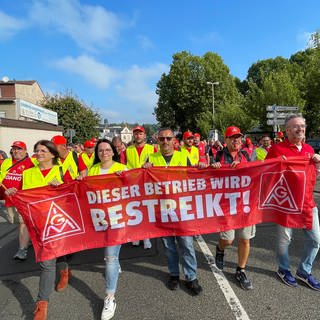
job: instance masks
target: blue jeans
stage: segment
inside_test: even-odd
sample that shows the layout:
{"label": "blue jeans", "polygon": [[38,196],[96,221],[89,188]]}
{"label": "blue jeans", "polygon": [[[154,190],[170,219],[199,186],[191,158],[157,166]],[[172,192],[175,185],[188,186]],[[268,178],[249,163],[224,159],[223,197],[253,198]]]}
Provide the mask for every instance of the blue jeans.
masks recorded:
{"label": "blue jeans", "polygon": [[[305,275],[311,274],[312,266],[320,247],[320,233],[318,211],[316,206],[312,211],[313,216],[312,229],[310,230],[303,229],[304,235],[305,236],[304,243],[304,248],[303,252],[298,269],[298,271]],[[279,268],[286,270],[290,270],[289,246],[291,241],[293,229],[280,226],[278,226],[278,238],[277,257],[279,265]]]}
{"label": "blue jeans", "polygon": [[[193,236],[177,236],[175,237],[166,237],[162,238],[163,243],[165,248],[165,252],[167,259],[168,266],[169,272],[171,276],[179,276],[179,253],[180,251],[180,257],[186,281],[191,281],[197,278],[196,270],[197,268],[197,262],[193,245]],[[179,251],[178,253],[177,246],[178,245]]]}
{"label": "blue jeans", "polygon": [[105,259],[106,263],[105,268],[106,293],[107,294],[115,294],[117,286],[118,279],[119,273],[119,254],[121,246],[122,245],[116,245],[114,246],[109,246],[105,248]]}

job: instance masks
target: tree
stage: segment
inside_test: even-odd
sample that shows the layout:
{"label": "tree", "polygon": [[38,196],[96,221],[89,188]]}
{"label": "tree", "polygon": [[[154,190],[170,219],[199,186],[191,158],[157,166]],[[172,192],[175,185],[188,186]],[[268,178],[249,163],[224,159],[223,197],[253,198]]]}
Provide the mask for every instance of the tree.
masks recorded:
{"label": "tree", "polygon": [[308,134],[319,135],[320,125],[320,71],[319,67],[320,63],[320,47],[319,47],[312,50],[312,53],[308,56],[304,65],[305,75],[304,97],[306,101],[305,112],[305,117],[307,122],[308,128]]}
{"label": "tree", "polygon": [[293,60],[288,60],[278,56],[277,58],[260,61],[252,65],[249,69],[247,78],[248,84],[248,89],[245,100],[245,108],[247,112],[251,114],[253,119],[258,120],[260,124],[265,127],[267,126],[266,105],[294,106],[299,106],[302,113],[305,103],[305,101],[303,97],[302,90],[304,83],[304,76],[300,65]]}
{"label": "tree", "polygon": [[310,36],[309,44],[310,48],[320,48],[320,30],[315,31],[317,32],[312,33],[311,38]]}
{"label": "tree", "polygon": [[[156,118],[162,126],[166,126],[183,131],[189,130],[198,132],[203,136],[207,136],[209,131],[212,126],[212,88],[206,82],[219,82],[219,86],[215,86],[215,121],[215,129],[222,130],[225,126],[218,114],[225,111],[226,107],[240,108],[243,98],[237,89],[235,79],[230,75],[228,67],[224,63],[220,56],[212,52],[208,52],[202,57],[192,55],[184,51],[173,55],[173,60],[168,74],[163,74],[157,85],[157,92],[159,99],[155,111]],[[239,123],[235,123],[236,117],[230,124],[239,125]],[[241,115],[246,116],[244,110]],[[248,123],[251,123],[248,117]]]}
{"label": "tree", "polygon": [[74,96],[70,93],[68,93],[64,95],[57,94],[53,96],[47,95],[45,99],[42,104],[42,106],[53,111],[57,112],[58,116],[58,124],[64,128],[64,133],[68,129],[74,129],[76,134],[74,138],[73,137],[73,142],[83,142],[93,137],[99,137],[99,123],[102,121],[98,112],[93,110],[80,101]]}

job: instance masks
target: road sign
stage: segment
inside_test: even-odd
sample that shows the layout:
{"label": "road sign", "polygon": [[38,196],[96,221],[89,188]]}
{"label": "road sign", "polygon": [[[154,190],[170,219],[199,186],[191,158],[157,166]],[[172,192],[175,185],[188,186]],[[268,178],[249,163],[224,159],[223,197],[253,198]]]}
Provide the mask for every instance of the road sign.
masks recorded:
{"label": "road sign", "polygon": [[[270,119],[278,118],[283,119],[285,119],[288,115],[289,117],[290,113],[286,113],[282,112],[281,113],[275,112],[268,112],[267,114],[267,118]],[[300,113],[294,113],[297,115],[302,116],[302,114]]]}
{"label": "road sign", "polygon": [[272,106],[268,106],[266,107],[266,111],[289,111],[293,112],[295,111],[299,111],[299,107],[295,106],[278,106],[274,105]]}
{"label": "road sign", "polygon": [[288,113],[281,113],[273,112],[269,112],[267,113],[267,117],[268,119],[279,118],[286,118],[288,115]]}
{"label": "road sign", "polygon": [[284,117],[283,119],[271,119],[273,120],[269,119],[267,121],[267,125],[284,125],[285,121]]}

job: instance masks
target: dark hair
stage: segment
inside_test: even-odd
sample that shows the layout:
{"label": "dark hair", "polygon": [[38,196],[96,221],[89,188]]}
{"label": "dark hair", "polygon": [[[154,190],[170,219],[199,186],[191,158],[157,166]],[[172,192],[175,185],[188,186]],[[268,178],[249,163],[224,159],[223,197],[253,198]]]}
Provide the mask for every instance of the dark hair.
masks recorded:
{"label": "dark hair", "polygon": [[98,146],[102,143],[108,143],[111,147],[113,151],[114,156],[113,154],[112,160],[115,161],[119,162],[120,160],[120,158],[114,146],[110,140],[106,139],[99,139],[95,147],[94,154],[95,154],[94,159],[93,165],[94,165],[101,162],[99,158],[98,150]]}
{"label": "dark hair", "polygon": [[38,145],[42,145],[46,147],[49,151],[50,153],[54,155],[54,157],[52,161],[53,164],[56,165],[58,164],[59,154],[55,144],[49,140],[41,140],[37,142],[36,143],[34,146],[34,152],[35,152]]}

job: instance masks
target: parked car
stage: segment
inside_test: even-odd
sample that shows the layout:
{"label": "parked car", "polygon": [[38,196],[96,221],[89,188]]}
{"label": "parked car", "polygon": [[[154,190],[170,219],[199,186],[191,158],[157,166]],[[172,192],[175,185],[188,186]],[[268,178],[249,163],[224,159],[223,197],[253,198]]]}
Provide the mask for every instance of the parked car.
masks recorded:
{"label": "parked car", "polygon": [[320,139],[307,139],[306,142],[312,146],[315,152],[315,153],[319,153],[320,149]]}

